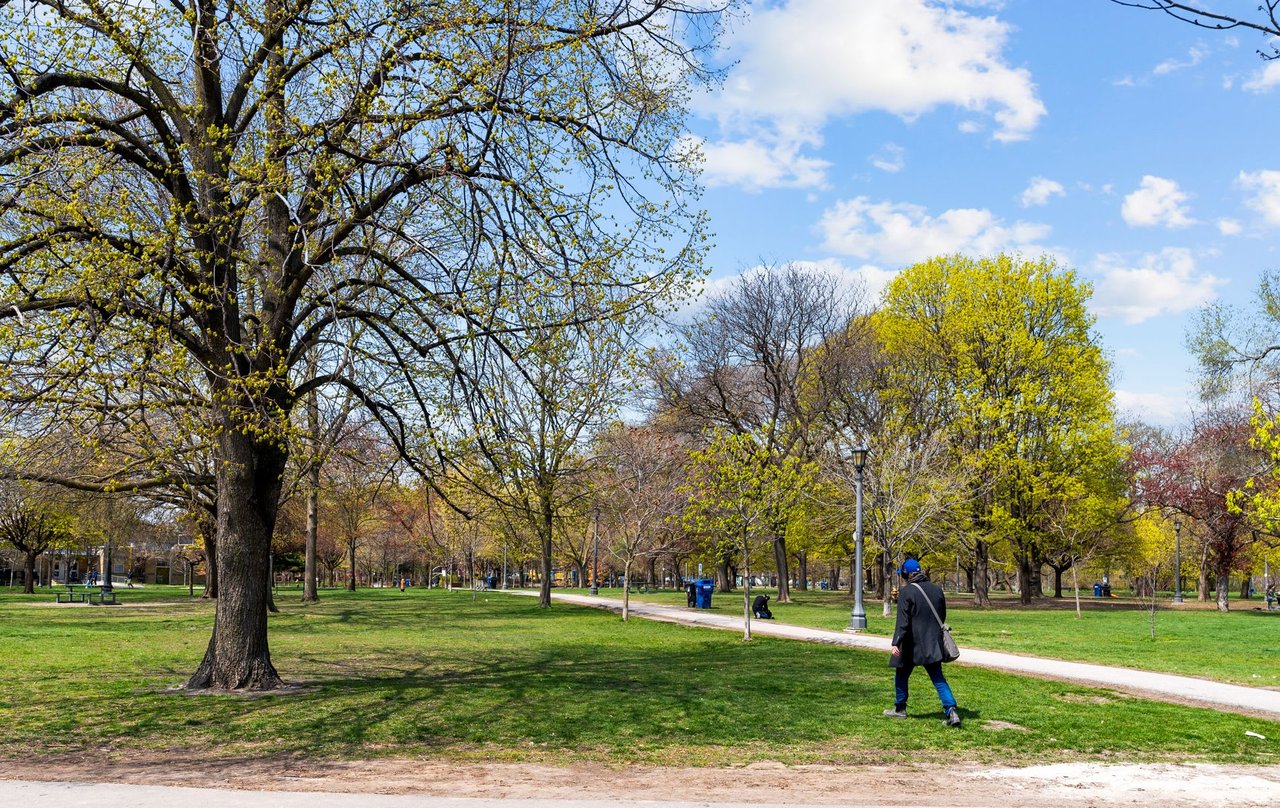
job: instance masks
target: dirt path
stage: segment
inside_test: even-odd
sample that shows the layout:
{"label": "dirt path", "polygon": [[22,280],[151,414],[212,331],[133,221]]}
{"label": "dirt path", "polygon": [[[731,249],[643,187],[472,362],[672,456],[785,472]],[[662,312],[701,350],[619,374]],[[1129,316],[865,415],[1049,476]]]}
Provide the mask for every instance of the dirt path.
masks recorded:
{"label": "dirt path", "polygon": [[[0,762],[1,805],[51,804],[113,808],[198,804],[344,808],[348,806],[446,806],[458,798],[526,804],[579,806],[643,804],[656,808],[699,805],[772,806],[1002,806],[1037,804],[1066,807],[1143,805],[1251,808],[1272,808],[1280,799],[1280,767],[1154,764],[1146,765],[1059,764],[1021,768],[910,766],[789,766],[763,762],[740,768],[703,768],[609,767],[601,765],[461,764],[419,758],[330,763],[279,759],[247,759],[204,763],[186,758],[134,753],[111,759],[91,756],[32,762]],[[159,791],[156,786],[230,790],[230,796],[192,798],[189,793]],[[51,786],[48,782],[133,784],[151,789],[91,789]],[[413,800],[370,801],[374,795],[412,795]],[[323,798],[320,794],[365,795],[362,801]],[[306,799],[285,799],[292,792],[309,793]],[[264,799],[258,792],[272,792],[279,798]]]}

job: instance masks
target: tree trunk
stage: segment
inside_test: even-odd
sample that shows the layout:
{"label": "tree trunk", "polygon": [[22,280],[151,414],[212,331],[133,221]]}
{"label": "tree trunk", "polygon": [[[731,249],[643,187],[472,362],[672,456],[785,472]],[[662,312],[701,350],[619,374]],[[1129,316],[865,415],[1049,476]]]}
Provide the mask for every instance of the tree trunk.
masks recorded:
{"label": "tree trunk", "polygon": [[1019,600],[1022,605],[1031,605],[1034,589],[1032,560],[1029,552],[1023,551],[1018,554],[1018,566]]}
{"label": "tree trunk", "polygon": [[318,464],[313,463],[308,471],[307,519],[305,543],[304,580],[303,602],[318,602],[317,578],[319,573],[317,566],[317,543],[318,539],[320,468]]}
{"label": "tree trunk", "polygon": [[347,541],[349,572],[348,591],[355,592],[357,588],[357,578],[356,539],[352,538]]}
{"label": "tree trunk", "polygon": [[539,515],[537,531],[539,535],[542,572],[542,578],[539,596],[539,607],[551,607],[552,563],[552,542],[554,519],[554,513],[553,504],[550,492],[543,486],[539,493]]}
{"label": "tree trunk", "polygon": [[841,567],[837,564],[832,564],[830,567],[830,576],[829,587],[831,591],[837,591],[840,587],[840,583],[842,575]]}
{"label": "tree trunk", "polygon": [[789,574],[785,535],[777,532],[774,542],[774,552],[778,578],[778,592],[777,603],[789,603]]}
{"label": "tree trunk", "polygon": [[798,589],[803,592],[808,590],[807,552],[801,549],[798,553]]}
{"label": "tree trunk", "polygon": [[891,568],[892,564],[892,557],[888,554],[882,553],[879,558],[881,563],[879,564],[882,579],[880,588],[882,596],[882,617],[887,618],[891,618],[893,605],[892,600],[892,587],[889,583],[892,579],[893,572]]}
{"label": "tree trunk", "polygon": [[36,561],[38,553],[31,551],[24,552],[25,559],[24,564],[24,583],[23,594],[34,594],[34,584]]}
{"label": "tree trunk", "polygon": [[624,560],[623,591],[623,601],[622,618],[625,623],[629,620],[629,599],[631,584],[631,575],[632,559],[628,558]]}
{"label": "tree trunk", "polygon": [[1216,593],[1216,606],[1218,611],[1223,612],[1229,612],[1229,570],[1221,570],[1217,572]]}
{"label": "tree trunk", "polygon": [[978,539],[975,543],[975,558],[973,578],[974,606],[985,607],[990,605],[988,578],[988,558],[989,548],[986,542]]}
{"label": "tree trunk", "polygon": [[265,585],[272,539],[287,451],[279,445],[255,441],[233,425],[226,425],[217,445],[218,522],[217,531],[219,586],[213,633],[203,661],[187,684],[187,689],[248,690],[270,690],[283,685],[271,662],[268,643],[266,598],[269,590]]}
{"label": "tree trunk", "polygon": [[216,512],[213,516],[213,523],[204,537],[205,551],[206,581],[202,599],[216,600],[218,596],[218,545],[216,521],[217,517]]}

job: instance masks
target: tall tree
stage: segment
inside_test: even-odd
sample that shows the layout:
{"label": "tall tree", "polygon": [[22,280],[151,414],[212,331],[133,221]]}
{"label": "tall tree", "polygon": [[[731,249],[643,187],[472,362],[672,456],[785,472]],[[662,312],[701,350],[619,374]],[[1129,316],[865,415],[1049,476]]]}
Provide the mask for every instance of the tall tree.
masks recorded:
{"label": "tall tree", "polygon": [[[847,289],[835,275],[794,264],[767,265],[742,275],[732,286],[708,299],[704,316],[682,331],[688,360],[682,365],[670,368],[657,379],[665,407],[698,429],[748,434],[763,442],[769,462],[814,463],[822,452],[829,423],[825,416],[837,400],[837,383],[843,376],[834,365],[853,355],[840,344],[856,340],[860,332],[853,326],[863,315],[861,293]],[[789,601],[787,522],[769,524],[773,545],[774,564],[779,578],[778,602]]]}
{"label": "tall tree", "polygon": [[[598,318],[663,303],[704,249],[690,154],[677,147],[689,84],[703,76],[702,54],[713,48],[720,9],[681,0],[429,0],[415,4],[341,0],[183,0],[162,4],[108,5],[35,0],[0,8],[0,168],[7,188],[0,206],[0,383],[29,380],[32,390],[6,424],[19,427],[37,417],[75,421],[118,391],[148,391],[125,402],[136,411],[208,412],[201,441],[215,456],[219,599],[210,643],[189,687],[269,689],[281,684],[269,653],[264,581],[296,406],[319,387],[348,387],[424,474],[437,464],[449,434],[443,389],[459,378],[458,356],[479,341],[500,345],[529,328],[584,323],[583,314],[559,312],[543,319],[507,305],[513,285],[602,289],[613,303]],[[307,368],[314,347],[358,340],[351,366]],[[190,396],[178,395],[172,378],[192,381]]]}
{"label": "tall tree", "polygon": [[1017,559],[1021,598],[1029,603],[1043,552],[1039,522],[1045,503],[1086,465],[1122,460],[1114,419],[1108,367],[1086,306],[1091,288],[1047,258],[1033,261],[1003,255],[981,259],[953,256],[933,259],[902,271],[886,291],[881,333],[901,387],[909,389],[924,382],[931,406],[948,425],[955,451],[975,471],[971,513],[975,574],[975,603],[987,605],[987,564],[992,542],[1008,541]]}

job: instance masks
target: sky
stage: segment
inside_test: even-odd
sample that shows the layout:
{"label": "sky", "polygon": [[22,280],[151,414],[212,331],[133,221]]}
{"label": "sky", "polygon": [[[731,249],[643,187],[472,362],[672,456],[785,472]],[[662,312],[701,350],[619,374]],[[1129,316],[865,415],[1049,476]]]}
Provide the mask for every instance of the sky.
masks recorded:
{"label": "sky", "polygon": [[[1170,427],[1183,423],[1196,403],[1196,363],[1184,345],[1197,312],[1212,302],[1247,309],[1263,271],[1277,268],[1276,244],[1280,231],[1280,64],[1257,56],[1269,44],[1259,33],[1205,31],[1156,13],[1095,0],[754,0],[726,36],[720,56],[729,69],[723,85],[694,98],[690,132],[704,153],[705,204],[716,239],[709,258],[712,289],[764,262],[809,262],[862,281],[874,296],[902,268],[931,256],[958,252],[979,257],[1012,250],[1033,258],[1048,253],[1094,286],[1091,307],[1100,341],[1113,363],[1117,408],[1123,415]],[[1257,0],[1205,0],[1222,11],[1253,16]]]}

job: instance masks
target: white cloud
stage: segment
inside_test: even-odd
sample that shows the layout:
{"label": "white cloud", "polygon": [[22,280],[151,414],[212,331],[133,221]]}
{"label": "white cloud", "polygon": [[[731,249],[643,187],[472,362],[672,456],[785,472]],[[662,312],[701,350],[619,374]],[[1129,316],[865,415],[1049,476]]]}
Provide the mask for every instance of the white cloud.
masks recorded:
{"label": "white cloud", "polygon": [[1266,93],[1280,84],[1280,62],[1270,61],[1247,81],[1241,85],[1244,90],[1256,93]]}
{"label": "white cloud", "polygon": [[1223,218],[1218,220],[1217,225],[1220,233],[1225,236],[1232,236],[1239,235],[1243,229],[1241,223],[1236,220],[1228,218]]}
{"label": "white cloud", "polygon": [[1280,170],[1263,170],[1255,172],[1241,172],[1235,181],[1238,187],[1250,194],[1245,201],[1246,206],[1260,214],[1267,225],[1280,226]]}
{"label": "white cloud", "polygon": [[1021,197],[1021,203],[1023,207],[1038,206],[1046,205],[1051,197],[1066,195],[1063,185],[1055,181],[1040,177],[1034,177]]}
{"label": "white cloud", "polygon": [[1189,51],[1186,62],[1174,59],[1170,59],[1160,63],[1153,70],[1154,75],[1163,75],[1199,65],[1211,51],[1201,46],[1193,46]]}
{"label": "white cloud", "polygon": [[725,40],[725,60],[735,62],[722,89],[699,100],[699,111],[718,120],[722,148],[737,140],[766,145],[760,157],[796,154],[796,143],[806,148],[820,146],[822,129],[831,119],[882,110],[909,121],[945,105],[969,112],[965,122],[972,125],[974,116],[992,122],[994,140],[1005,142],[1026,139],[1046,113],[1028,70],[1007,64],[1003,54],[1012,28],[994,16],[975,16],[950,3],[941,4],[925,0],[786,0],[773,5],[754,4],[746,21]]}
{"label": "white cloud", "polygon": [[[837,279],[839,286],[855,300],[862,299],[870,306],[880,300],[887,285],[898,274],[896,270],[887,270],[869,263],[853,268],[834,258],[827,258],[815,261],[801,260],[785,262],[808,271],[828,275]],[[672,318],[679,322],[689,322],[702,315],[706,299],[730,289],[740,278],[764,271],[764,266],[757,265],[736,274],[720,276],[704,280],[700,289]]]}
{"label": "white cloud", "polygon": [[1228,282],[1224,279],[1197,270],[1194,256],[1185,248],[1167,248],[1159,253],[1145,255],[1133,266],[1117,255],[1099,255],[1093,272],[1100,278],[1096,281],[1092,307],[1097,316],[1118,318],[1131,325],[1140,323],[1158,315],[1183,312],[1198,308],[1217,298],[1217,289]]}
{"label": "white cloud", "polygon": [[910,203],[872,202],[864,196],[850,200],[842,201],[825,211],[817,227],[824,237],[824,248],[840,254],[898,265],[908,264],[934,256],[956,253],[976,255],[992,255],[1002,251],[1044,251],[1036,244],[1050,234],[1048,225],[1022,222],[1007,224],[986,209],[951,209],[937,216],[930,216],[925,208]]}
{"label": "white cloud", "polygon": [[904,158],[905,150],[899,145],[892,143],[887,143],[874,155],[870,159],[873,166],[888,173],[896,173],[902,170],[905,164]]}
{"label": "white cloud", "polygon": [[1117,389],[1114,394],[1116,407],[1121,412],[1149,424],[1175,424],[1185,421],[1189,408],[1187,396],[1177,397],[1159,393],[1146,393]]}
{"label": "white cloud", "polygon": [[689,137],[684,140],[687,147],[696,147],[702,154],[702,179],[708,186],[736,185],[752,192],[768,188],[797,187],[822,187],[829,162],[799,154],[800,144],[768,144],[753,140],[711,143],[694,137]]}
{"label": "white cloud", "polygon": [[1131,226],[1162,226],[1168,228],[1186,227],[1196,222],[1189,215],[1185,204],[1191,197],[1180,189],[1176,181],[1148,175],[1143,178],[1139,189],[1125,197],[1122,207],[1122,215],[1125,222]]}

